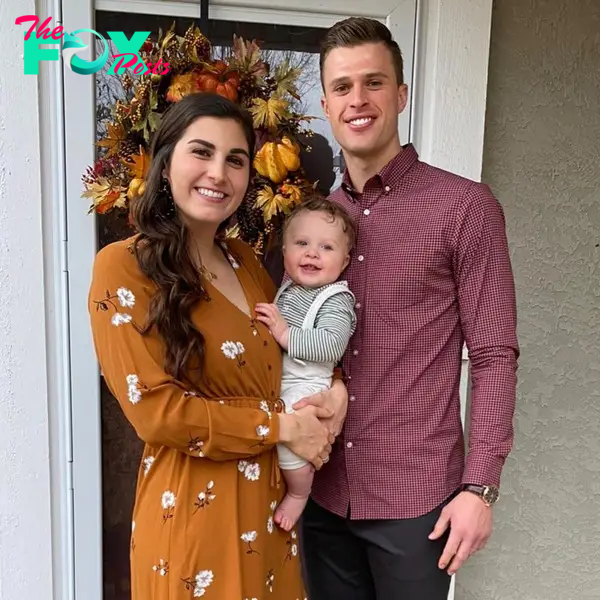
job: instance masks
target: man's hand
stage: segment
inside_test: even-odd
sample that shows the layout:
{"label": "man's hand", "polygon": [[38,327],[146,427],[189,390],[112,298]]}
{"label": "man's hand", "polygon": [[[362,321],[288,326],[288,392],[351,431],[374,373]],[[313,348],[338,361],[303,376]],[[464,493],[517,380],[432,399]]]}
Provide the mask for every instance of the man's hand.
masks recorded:
{"label": "man's hand", "polygon": [[330,389],[302,399],[293,405],[293,409],[297,410],[309,405],[328,408],[333,412],[333,416],[321,420],[335,436],[339,435],[346,417],[348,401],[348,396],[346,387],[341,380],[335,380]]}
{"label": "man's hand", "polygon": [[284,350],[288,351],[289,335],[289,326],[281,314],[276,304],[258,303],[255,308],[257,315],[256,319],[268,327],[272,335],[277,342]]}
{"label": "man's hand", "polygon": [[492,509],[473,493],[464,491],[458,494],[443,510],[429,538],[433,540],[440,538],[450,526],[450,533],[438,565],[440,569],[448,569],[448,574],[453,576],[468,558],[484,547],[491,534],[493,522]]}

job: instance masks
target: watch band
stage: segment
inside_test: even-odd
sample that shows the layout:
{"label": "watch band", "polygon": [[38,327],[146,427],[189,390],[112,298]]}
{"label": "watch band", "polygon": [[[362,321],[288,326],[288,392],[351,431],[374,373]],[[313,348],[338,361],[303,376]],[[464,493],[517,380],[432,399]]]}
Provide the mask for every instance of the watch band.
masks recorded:
{"label": "watch band", "polygon": [[487,506],[491,506],[497,502],[499,495],[499,491],[497,487],[493,486],[482,485],[474,484],[466,484],[462,486],[463,491],[467,491],[476,495],[480,497]]}

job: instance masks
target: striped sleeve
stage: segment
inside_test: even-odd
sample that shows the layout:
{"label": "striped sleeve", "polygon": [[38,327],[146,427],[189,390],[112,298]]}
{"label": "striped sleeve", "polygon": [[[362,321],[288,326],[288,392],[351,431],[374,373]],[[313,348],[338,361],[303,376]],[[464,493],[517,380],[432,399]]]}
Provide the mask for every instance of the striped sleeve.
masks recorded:
{"label": "striped sleeve", "polygon": [[314,329],[305,329],[298,327],[290,327],[288,354],[293,358],[314,362],[333,362],[337,364],[341,359],[345,351],[356,326],[356,319],[354,309],[354,299],[351,293],[339,293],[327,299],[317,314]]}

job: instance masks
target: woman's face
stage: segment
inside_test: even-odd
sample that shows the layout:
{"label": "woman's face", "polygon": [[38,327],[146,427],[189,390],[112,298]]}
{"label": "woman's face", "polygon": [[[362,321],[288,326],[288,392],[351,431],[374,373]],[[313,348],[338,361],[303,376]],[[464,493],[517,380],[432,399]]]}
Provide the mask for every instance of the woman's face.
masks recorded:
{"label": "woman's face", "polygon": [[233,119],[209,117],[200,117],[189,126],[175,146],[167,175],[170,183],[174,201],[183,220],[193,224],[210,224],[217,227],[234,213],[244,198],[248,186],[250,169],[250,154],[247,141],[241,125]]}

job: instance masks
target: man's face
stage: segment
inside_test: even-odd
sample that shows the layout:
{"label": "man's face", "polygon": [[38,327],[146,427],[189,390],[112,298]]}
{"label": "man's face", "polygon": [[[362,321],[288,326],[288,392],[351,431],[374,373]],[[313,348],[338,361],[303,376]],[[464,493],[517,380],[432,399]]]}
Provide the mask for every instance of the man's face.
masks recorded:
{"label": "man's face", "polygon": [[330,122],[334,136],[348,157],[372,159],[383,154],[389,160],[401,149],[398,137],[398,114],[404,110],[407,100],[407,85],[398,85],[391,53],[383,43],[366,43],[358,46],[335,48],[327,56],[324,63],[322,76],[324,86],[323,109]]}

